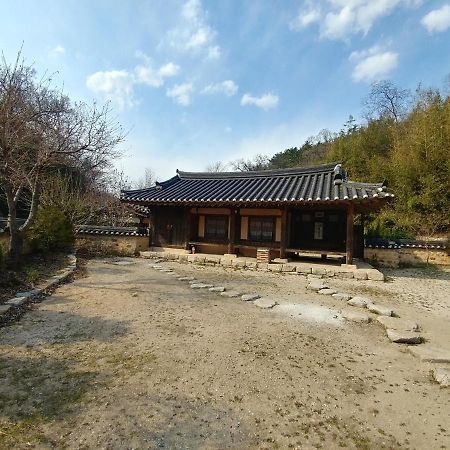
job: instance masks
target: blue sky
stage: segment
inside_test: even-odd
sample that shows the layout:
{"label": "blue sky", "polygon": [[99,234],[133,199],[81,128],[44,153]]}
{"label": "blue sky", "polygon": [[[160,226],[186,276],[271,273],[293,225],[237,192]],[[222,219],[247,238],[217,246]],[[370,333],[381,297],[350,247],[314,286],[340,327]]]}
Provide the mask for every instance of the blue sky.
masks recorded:
{"label": "blue sky", "polygon": [[103,102],[110,99],[118,119],[129,132],[124,147],[125,155],[117,164],[132,179],[142,178],[145,168],[151,168],[161,180],[172,176],[176,170],[204,170],[209,163],[253,156],[260,153],[271,155],[288,147],[301,145],[307,137],[316,134],[325,127],[337,132],[351,113],[359,119],[362,100],[374,80],[389,78],[402,87],[414,89],[420,81],[427,86],[441,87],[450,70],[450,1],[400,0],[322,0],[314,1],[274,0],[231,0],[227,1],[187,0],[120,1],[116,0],[39,0],[2,1],[2,26],[0,30],[0,47],[10,61],[23,43],[23,53],[27,61],[34,64],[39,73],[52,74],[56,85],[64,84],[65,91],[74,99]]}

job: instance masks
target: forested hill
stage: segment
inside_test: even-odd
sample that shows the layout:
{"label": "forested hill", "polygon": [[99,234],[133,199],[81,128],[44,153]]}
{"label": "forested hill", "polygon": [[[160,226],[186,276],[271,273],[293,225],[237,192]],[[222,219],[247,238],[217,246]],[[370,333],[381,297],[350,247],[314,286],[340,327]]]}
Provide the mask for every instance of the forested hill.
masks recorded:
{"label": "forested hill", "polygon": [[[374,84],[365,102],[365,111],[367,119],[364,124],[357,124],[351,116],[339,134],[323,131],[317,136],[309,139],[299,148],[295,147],[284,150],[269,158],[259,157],[255,160],[259,168],[283,168],[337,161],[341,161],[351,180],[375,182],[387,180],[390,191],[395,194],[395,203],[375,217],[370,226],[370,233],[388,237],[436,236],[448,233],[450,228],[450,97],[437,90],[426,90],[419,88],[413,97],[408,91],[399,89],[389,82],[385,81]],[[251,162],[240,160],[230,164],[236,169],[241,170],[244,162],[250,169]]]}

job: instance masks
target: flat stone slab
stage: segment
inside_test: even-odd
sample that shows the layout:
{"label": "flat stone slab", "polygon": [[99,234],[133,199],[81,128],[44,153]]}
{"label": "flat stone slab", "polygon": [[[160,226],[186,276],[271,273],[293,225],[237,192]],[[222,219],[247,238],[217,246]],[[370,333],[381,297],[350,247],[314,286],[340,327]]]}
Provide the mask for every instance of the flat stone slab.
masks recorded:
{"label": "flat stone slab", "polygon": [[432,347],[425,345],[418,347],[409,347],[408,349],[410,353],[419,358],[422,362],[441,363],[450,363],[450,350],[442,348],[436,347]]}
{"label": "flat stone slab", "polygon": [[346,302],[351,306],[365,308],[370,304],[372,304],[372,302],[369,298],[365,297],[358,296],[354,297]]}
{"label": "flat stone slab", "polygon": [[0,315],[6,314],[12,307],[12,305],[8,305],[4,304],[2,305],[0,305]]}
{"label": "flat stone slab", "polygon": [[389,317],[394,315],[394,313],[393,309],[385,306],[374,304],[367,304],[367,309],[372,312],[379,315],[383,316],[387,316]]}
{"label": "flat stone slab", "polygon": [[386,332],[388,337],[390,341],[395,343],[410,344],[418,344],[422,343],[423,339],[419,334],[413,332],[405,331],[400,331],[391,329],[387,329]]}
{"label": "flat stone slab", "polygon": [[345,301],[347,301],[351,299],[352,297],[351,295],[343,293],[335,293],[331,296],[338,300]]}
{"label": "flat stone slab", "polygon": [[433,370],[433,377],[437,383],[438,382],[441,386],[442,387],[450,387],[450,368],[437,368]]}
{"label": "flat stone slab", "polygon": [[337,291],[333,289],[329,288],[319,289],[318,293],[324,295],[332,295],[337,293]]}
{"label": "flat stone slab", "polygon": [[189,284],[193,284],[202,283],[202,281],[195,279],[193,279],[189,281]]}
{"label": "flat stone slab", "polygon": [[366,270],[368,277],[369,280],[378,281],[385,281],[385,276],[383,273],[376,269],[368,269]]}
{"label": "flat stone slab", "polygon": [[226,288],[221,286],[213,286],[215,287],[210,287],[208,290],[211,292],[219,292],[219,293],[227,291],[226,290]]}
{"label": "flat stone slab", "polygon": [[18,306],[22,305],[28,301],[29,299],[29,297],[15,297],[5,302],[5,304],[11,305],[14,306]]}
{"label": "flat stone slab", "polygon": [[270,309],[274,307],[278,303],[274,300],[269,298],[260,298],[254,301],[254,305],[258,306],[260,308],[266,309]]}
{"label": "flat stone slab", "polygon": [[260,295],[258,294],[245,294],[241,296],[241,300],[246,301],[252,301],[256,300],[260,298]]}
{"label": "flat stone slab", "polygon": [[329,288],[329,286],[321,281],[319,280],[313,280],[307,285],[307,289],[317,291]]}
{"label": "flat stone slab", "polygon": [[192,281],[196,278],[187,276],[181,276],[183,277],[179,277],[178,280],[181,281]]}
{"label": "flat stone slab", "polygon": [[419,325],[415,322],[402,319],[393,317],[380,316],[376,319],[383,327],[387,329],[387,328],[399,331],[407,331],[414,332],[419,331]]}
{"label": "flat stone slab", "polygon": [[224,297],[230,298],[234,298],[238,297],[242,295],[242,293],[235,291],[225,291],[220,294],[220,295]]}
{"label": "flat stone slab", "polygon": [[18,297],[24,297],[28,298],[33,297],[42,293],[42,290],[40,289],[34,289],[30,291],[18,292],[17,292],[15,296]]}
{"label": "flat stone slab", "polygon": [[190,285],[191,289],[201,289],[212,288],[213,286],[212,284],[200,283],[193,283]]}
{"label": "flat stone slab", "polygon": [[342,315],[346,320],[355,322],[360,323],[367,323],[371,322],[371,317],[368,315],[360,312],[348,311],[344,311],[343,310]]}

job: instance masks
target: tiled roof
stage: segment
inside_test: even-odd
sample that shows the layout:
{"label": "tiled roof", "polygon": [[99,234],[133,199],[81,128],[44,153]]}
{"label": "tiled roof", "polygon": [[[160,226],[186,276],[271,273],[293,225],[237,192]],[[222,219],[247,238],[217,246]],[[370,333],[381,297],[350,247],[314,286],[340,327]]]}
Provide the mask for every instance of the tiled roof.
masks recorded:
{"label": "tiled roof", "polygon": [[83,234],[96,235],[135,236],[148,236],[148,230],[139,228],[131,227],[118,227],[106,226],[84,225],[76,225],[74,228],[75,234],[79,235]]}
{"label": "tiled roof", "polygon": [[443,250],[448,248],[448,242],[441,240],[435,240],[426,242],[422,240],[390,239],[382,238],[365,238],[365,248],[409,248],[432,249],[443,249]]}
{"label": "tiled roof", "polygon": [[121,197],[123,201],[145,204],[184,203],[240,203],[244,202],[267,203],[328,201],[385,198],[394,196],[386,191],[386,186],[382,183],[367,183],[353,182],[345,179],[345,174],[340,164],[333,163],[314,167],[248,172],[187,172],[177,171],[176,176],[147,189],[122,191]]}

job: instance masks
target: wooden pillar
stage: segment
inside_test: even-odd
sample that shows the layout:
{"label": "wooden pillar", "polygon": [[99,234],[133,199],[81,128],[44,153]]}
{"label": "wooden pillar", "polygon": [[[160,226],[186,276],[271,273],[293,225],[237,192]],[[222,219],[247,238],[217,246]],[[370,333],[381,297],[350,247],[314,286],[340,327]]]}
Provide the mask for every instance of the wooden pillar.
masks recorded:
{"label": "wooden pillar", "polygon": [[191,218],[190,209],[189,207],[185,207],[184,213],[185,231],[185,248],[186,250],[190,250],[189,244],[191,237]]}
{"label": "wooden pillar", "polygon": [[347,213],[346,236],[346,264],[353,264],[353,247],[354,225],[354,205],[351,203],[349,203],[347,209]]}
{"label": "wooden pillar", "polygon": [[285,258],[286,256],[286,252],[288,233],[287,209],[287,207],[286,206],[282,208],[281,225],[280,247],[280,258]]}
{"label": "wooden pillar", "polygon": [[236,231],[236,224],[235,209],[231,207],[230,211],[229,222],[229,231],[228,250],[228,254],[233,254],[234,252],[235,237]]}

